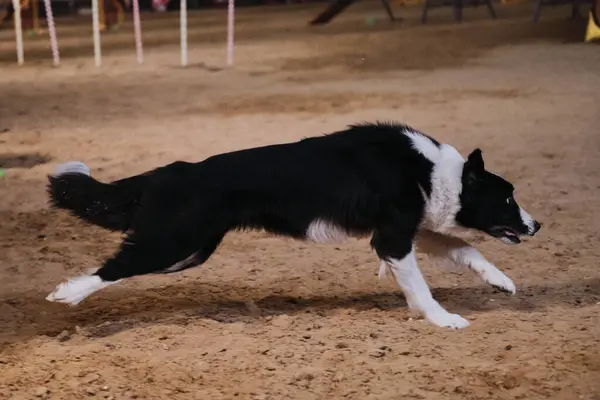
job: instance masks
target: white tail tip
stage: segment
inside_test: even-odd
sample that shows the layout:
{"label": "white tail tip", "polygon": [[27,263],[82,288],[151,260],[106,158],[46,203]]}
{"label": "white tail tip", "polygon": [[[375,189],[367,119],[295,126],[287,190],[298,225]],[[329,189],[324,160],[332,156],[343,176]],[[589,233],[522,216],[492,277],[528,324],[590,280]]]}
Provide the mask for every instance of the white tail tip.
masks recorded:
{"label": "white tail tip", "polygon": [[61,164],[57,165],[53,172],[53,176],[59,176],[68,173],[79,173],[91,176],[90,168],[85,164],[81,162],[77,161],[71,161]]}

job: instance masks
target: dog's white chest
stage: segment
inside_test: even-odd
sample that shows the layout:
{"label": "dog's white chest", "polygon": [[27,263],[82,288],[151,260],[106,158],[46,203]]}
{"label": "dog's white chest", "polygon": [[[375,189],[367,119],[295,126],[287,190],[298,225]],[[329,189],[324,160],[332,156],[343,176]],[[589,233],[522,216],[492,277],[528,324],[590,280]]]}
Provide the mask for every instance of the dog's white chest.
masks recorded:
{"label": "dog's white chest", "polygon": [[447,232],[456,227],[456,216],[460,209],[460,194],[462,190],[462,171],[464,163],[464,159],[452,146],[446,145],[441,146],[439,157],[434,164],[430,180],[431,184],[431,192],[429,196],[423,193],[425,201],[425,213],[422,225],[425,228],[439,233]]}

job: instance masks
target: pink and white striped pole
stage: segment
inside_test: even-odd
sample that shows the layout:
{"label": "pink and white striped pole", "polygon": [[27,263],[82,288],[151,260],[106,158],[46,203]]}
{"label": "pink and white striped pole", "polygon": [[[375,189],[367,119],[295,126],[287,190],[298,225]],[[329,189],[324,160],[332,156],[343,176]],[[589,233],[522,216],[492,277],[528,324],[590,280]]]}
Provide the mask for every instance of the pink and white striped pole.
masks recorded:
{"label": "pink and white striped pole", "polygon": [[133,0],[133,7],[134,29],[134,33],[135,37],[136,47],[137,60],[138,64],[143,64],[143,50],[141,32],[141,26],[139,6],[139,0]]}
{"label": "pink and white striped pole", "polygon": [[46,17],[52,54],[53,60],[53,65],[57,68],[60,64],[60,59],[57,38],[51,5],[51,0],[44,0],[45,9],[46,13]]}
{"label": "pink and white striped pole", "polygon": [[228,28],[227,37],[227,66],[233,66],[234,56],[234,22],[235,4],[235,0],[228,0],[228,25],[227,30]]}

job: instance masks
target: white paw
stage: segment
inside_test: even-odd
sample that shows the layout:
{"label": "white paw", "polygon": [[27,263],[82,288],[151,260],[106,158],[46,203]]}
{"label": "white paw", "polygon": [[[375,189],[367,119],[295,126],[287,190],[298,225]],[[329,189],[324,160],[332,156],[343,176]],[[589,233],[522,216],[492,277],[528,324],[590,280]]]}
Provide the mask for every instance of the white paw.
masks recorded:
{"label": "white paw", "polygon": [[510,293],[514,295],[516,292],[516,288],[512,280],[499,270],[495,268],[489,270],[482,273],[483,280],[492,286],[497,288],[502,291]]}
{"label": "white paw", "polygon": [[470,325],[468,321],[457,314],[452,314],[443,309],[441,309],[426,314],[425,317],[428,321],[438,326],[442,327],[446,327],[454,329],[461,329],[466,327]]}
{"label": "white paw", "polygon": [[385,278],[391,278],[391,276],[392,274],[388,265],[386,262],[382,261],[379,268],[378,275],[379,280],[383,280]]}
{"label": "white paw", "polygon": [[103,281],[99,276],[90,275],[92,276],[82,276],[69,279],[69,280],[58,285],[53,292],[46,297],[47,301],[65,303],[74,306],[78,304],[87,297],[96,291],[116,283]]}

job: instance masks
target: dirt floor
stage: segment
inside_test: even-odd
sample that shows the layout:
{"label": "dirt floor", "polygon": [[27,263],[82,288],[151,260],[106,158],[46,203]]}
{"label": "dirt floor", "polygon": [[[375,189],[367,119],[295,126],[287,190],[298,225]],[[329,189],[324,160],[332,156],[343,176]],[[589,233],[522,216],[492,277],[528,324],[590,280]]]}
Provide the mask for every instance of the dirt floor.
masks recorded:
{"label": "dirt floor", "polygon": [[[310,28],[305,25],[323,5],[239,10],[235,69],[225,69],[225,10],[190,14],[190,68],[179,68],[177,14],[144,17],[146,64],[136,66],[131,25],[103,36],[103,68],[93,66],[90,28],[83,19],[58,20],[63,66],[53,70],[45,37],[26,38],[26,66],[16,68],[11,29],[0,31],[0,165],[6,172],[0,183],[0,399],[314,399],[600,399],[600,190],[600,52],[598,46],[582,43],[585,22],[568,20],[569,8],[545,8],[540,24],[531,24],[531,5],[499,7],[500,20],[489,21],[483,7],[466,10],[463,24],[452,23],[450,10],[434,9],[428,26],[418,24],[419,9],[395,7],[405,21],[391,25],[377,3],[362,3],[326,27]],[[351,123],[378,120],[401,120],[456,146],[464,154],[480,145],[490,169],[515,182],[518,202],[545,225],[539,236],[514,247],[477,234],[471,241],[517,283],[516,297],[497,292],[469,272],[442,270],[425,259],[420,263],[438,301],[471,321],[471,326],[459,332],[436,328],[407,311],[405,299],[392,282],[377,280],[378,261],[365,239],[338,245],[316,245],[257,234],[231,234],[205,266],[169,276],[139,277],[101,291],[73,309],[43,299],[62,280],[96,267],[115,250],[120,237],[85,225],[46,206],[45,177],[58,163],[74,159],[88,163],[97,179],[108,180],[124,177],[179,159],[195,161],[220,152],[332,132]],[[366,24],[367,17],[377,17],[375,25]]]}

